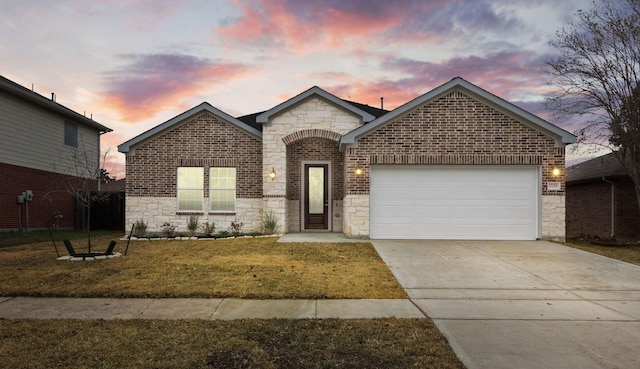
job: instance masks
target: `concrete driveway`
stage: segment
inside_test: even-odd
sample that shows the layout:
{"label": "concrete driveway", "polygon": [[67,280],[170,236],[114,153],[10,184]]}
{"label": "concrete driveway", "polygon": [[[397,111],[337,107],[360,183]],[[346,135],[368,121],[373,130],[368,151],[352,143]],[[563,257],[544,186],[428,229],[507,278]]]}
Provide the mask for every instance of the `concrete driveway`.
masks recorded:
{"label": "concrete driveway", "polygon": [[414,304],[435,322],[468,368],[545,368],[640,368],[640,267],[545,241],[457,241],[371,240],[374,246],[409,295]]}

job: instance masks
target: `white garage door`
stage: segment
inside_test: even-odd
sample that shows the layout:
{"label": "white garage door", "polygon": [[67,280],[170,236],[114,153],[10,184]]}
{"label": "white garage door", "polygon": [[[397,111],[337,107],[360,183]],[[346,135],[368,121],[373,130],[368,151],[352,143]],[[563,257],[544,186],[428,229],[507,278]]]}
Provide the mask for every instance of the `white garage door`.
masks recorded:
{"label": "white garage door", "polygon": [[492,240],[530,240],[538,238],[539,171],[537,167],[529,166],[426,166],[374,165],[371,170],[370,205],[370,238],[375,239],[463,239]]}

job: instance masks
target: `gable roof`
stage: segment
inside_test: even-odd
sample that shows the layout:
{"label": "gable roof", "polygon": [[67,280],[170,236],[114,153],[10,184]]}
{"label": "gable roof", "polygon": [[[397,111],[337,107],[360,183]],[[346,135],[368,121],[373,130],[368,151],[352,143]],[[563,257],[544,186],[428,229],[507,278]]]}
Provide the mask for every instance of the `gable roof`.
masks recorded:
{"label": "gable roof", "polygon": [[0,75],[0,90],[3,90],[17,97],[21,98],[47,110],[52,111],[76,122],[100,132],[106,133],[113,131],[111,129],[54,101],[16,83]]}
{"label": "gable roof", "polygon": [[416,108],[449,92],[456,89],[461,90],[475,98],[483,101],[504,113],[513,117],[535,129],[544,133],[554,138],[558,146],[564,145],[576,142],[576,137],[570,133],[516,106],[497,96],[492,94],[481,88],[465,80],[460,77],[456,77],[450,81],[426,93],[382,116],[373,121],[354,130],[343,136],[340,142],[340,149],[343,150],[345,145],[354,144],[357,139],[370,133],[400,117]]}
{"label": "gable roof", "polygon": [[628,173],[620,161],[616,156],[617,153],[613,152],[608,154],[594,158],[584,162],[570,166],[565,169],[567,183],[574,182],[580,182],[594,180],[600,180],[604,177],[610,178],[614,177],[619,178],[628,177]]}
{"label": "gable roof", "polygon": [[128,153],[133,146],[172,128],[177,125],[183,122],[189,118],[195,115],[206,111],[212,114],[228,123],[237,127],[249,134],[261,140],[261,132],[253,127],[239,120],[216,108],[206,102],[202,103],[163,123],[133,138],[118,146],[118,151],[124,153]]}
{"label": "gable roof", "polygon": [[374,115],[353,104],[339,98],[334,95],[327,92],[316,86],[314,86],[306,91],[278,105],[271,109],[259,114],[256,118],[256,123],[267,123],[270,118],[280,113],[313,96],[318,96],[347,111],[348,111],[361,118],[364,123],[372,121],[376,118]]}

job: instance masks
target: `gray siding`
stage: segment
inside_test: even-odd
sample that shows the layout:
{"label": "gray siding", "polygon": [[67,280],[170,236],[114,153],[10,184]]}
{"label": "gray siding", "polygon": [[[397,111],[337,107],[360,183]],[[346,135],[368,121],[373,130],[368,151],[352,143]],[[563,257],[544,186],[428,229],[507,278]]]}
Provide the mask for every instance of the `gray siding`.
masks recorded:
{"label": "gray siding", "polygon": [[[74,149],[64,145],[64,117],[4,92],[0,90],[0,162],[30,168],[66,174],[74,174],[69,172],[74,165],[70,163]],[[96,166],[99,158],[99,133],[78,123],[78,150],[86,150],[88,158],[92,158]]]}

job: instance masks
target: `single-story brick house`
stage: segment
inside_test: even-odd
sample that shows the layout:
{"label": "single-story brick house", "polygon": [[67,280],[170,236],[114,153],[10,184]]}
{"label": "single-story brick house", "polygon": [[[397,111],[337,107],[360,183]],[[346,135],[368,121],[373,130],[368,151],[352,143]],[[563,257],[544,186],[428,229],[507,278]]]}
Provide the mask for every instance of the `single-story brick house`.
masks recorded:
{"label": "single-story brick house", "polygon": [[126,216],[128,225],[143,218],[151,229],[157,229],[165,221],[185,229],[189,214],[198,214],[201,221],[215,222],[217,229],[224,229],[233,221],[243,222],[245,230],[258,229],[264,213],[276,215],[282,232],[326,231],[341,232],[350,237],[429,239],[529,239],[565,237],[565,193],[564,182],[565,146],[576,141],[573,135],[458,77],[391,111],[387,111],[343,100],[316,86],[264,112],[235,118],[205,102],[120,145],[119,151],[125,153],[127,167]]}
{"label": "single-story brick house", "polygon": [[567,237],[598,237],[604,239],[640,239],[640,213],[634,185],[623,166],[613,152],[570,167],[566,168],[566,179]]}

